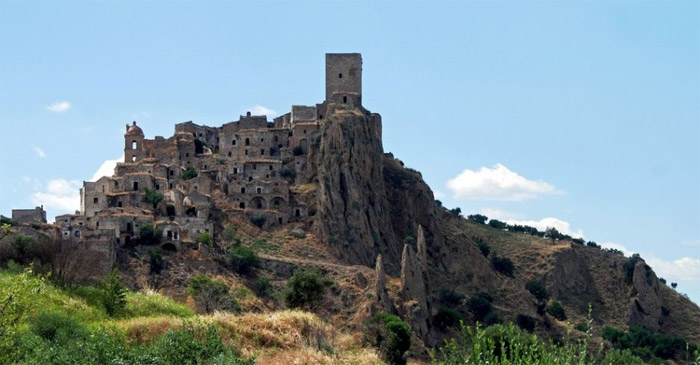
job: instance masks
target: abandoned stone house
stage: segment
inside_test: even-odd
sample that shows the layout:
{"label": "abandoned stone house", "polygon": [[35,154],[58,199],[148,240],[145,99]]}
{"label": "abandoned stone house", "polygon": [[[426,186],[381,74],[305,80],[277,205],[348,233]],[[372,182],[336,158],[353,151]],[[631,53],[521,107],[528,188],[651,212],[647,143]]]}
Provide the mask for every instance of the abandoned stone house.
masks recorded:
{"label": "abandoned stone house", "polygon": [[[113,177],[105,176],[93,182],[84,182],[80,192],[81,204],[78,214],[55,217],[62,237],[80,240],[95,239],[126,244],[139,235],[139,228],[147,224],[162,229],[164,245],[177,250],[182,242],[193,242],[201,232],[213,232],[212,216],[223,210],[230,213],[265,217],[265,226],[283,225],[301,219],[313,213],[305,204],[295,199],[292,187],[305,181],[308,169],[307,150],[319,137],[319,124],[329,112],[333,112],[334,104],[344,104],[355,107],[361,106],[362,57],[358,54],[326,54],[326,100],[313,106],[292,106],[290,112],[268,121],[267,116],[255,116],[249,112],[235,121],[216,127],[196,124],[190,121],[175,125],[174,135],[168,138],[157,136],[152,139],[145,138],[144,132],[135,122],[126,125],[124,137],[124,161],[117,164]],[[163,194],[163,201],[155,207],[144,198],[148,190]]]}

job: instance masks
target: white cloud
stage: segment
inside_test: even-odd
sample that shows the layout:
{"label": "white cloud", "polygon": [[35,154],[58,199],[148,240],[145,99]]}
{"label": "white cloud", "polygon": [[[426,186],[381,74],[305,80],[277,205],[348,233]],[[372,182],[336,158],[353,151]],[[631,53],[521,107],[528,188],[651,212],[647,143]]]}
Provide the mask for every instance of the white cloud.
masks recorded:
{"label": "white cloud", "polygon": [[599,244],[602,248],[606,248],[615,249],[621,251],[626,256],[630,256],[634,253],[623,245],[617,243],[611,242],[604,242]]}
{"label": "white cloud", "polygon": [[258,105],[256,105],[252,107],[247,111],[250,111],[252,115],[260,115],[273,116],[277,114],[276,111],[273,110],[264,106]]}
{"label": "white cloud", "polygon": [[700,246],[700,239],[696,239],[694,240],[688,240],[682,241],[682,244],[688,246]]}
{"label": "white cloud", "polygon": [[37,146],[33,146],[33,149],[37,156],[41,158],[45,158],[46,156],[46,154],[41,148]]}
{"label": "white cloud", "polygon": [[659,277],[663,277],[670,281],[700,282],[700,259],[688,257],[684,257],[671,261],[663,260],[652,256],[647,258],[642,256],[645,260],[652,268]]}
{"label": "white cloud", "polygon": [[[653,269],[657,276],[665,278],[669,283],[681,281],[686,282],[700,282],[700,258],[684,257],[670,261],[662,259],[646,253],[639,254],[649,266]],[[627,256],[631,256],[634,252],[621,244],[611,242],[601,243],[602,248],[614,248],[620,250]]]}
{"label": "white cloud", "polygon": [[547,228],[552,227],[556,228],[559,232],[570,236],[574,238],[583,238],[585,236],[582,230],[573,230],[570,223],[554,217],[548,217],[537,220],[533,220],[523,219],[521,215],[496,209],[485,208],[481,210],[481,213],[491,219],[496,219],[512,225],[523,225],[537,228],[540,231],[545,231]]}
{"label": "white cloud", "polygon": [[63,212],[70,213],[79,210],[80,202],[79,190],[81,186],[81,182],[74,180],[59,179],[51,179],[46,186],[42,187],[42,191],[35,192],[31,197],[33,204],[37,205],[42,205],[48,209],[55,209]]}
{"label": "white cloud", "polygon": [[124,161],[124,154],[120,158],[113,160],[105,160],[98,169],[93,175],[89,181],[93,182],[99,179],[104,176],[110,176],[110,177],[114,175],[114,169],[117,163]]}
{"label": "white cloud", "polygon": [[65,112],[69,110],[71,107],[71,103],[67,101],[59,101],[47,106],[46,109],[52,112],[59,113]]}
{"label": "white cloud", "polygon": [[483,167],[476,171],[466,169],[460,174],[454,178],[447,181],[447,187],[453,192],[455,199],[473,199],[490,200],[513,201],[520,201],[533,198],[539,195],[550,194],[557,194],[561,192],[553,185],[541,180],[534,181],[529,180],[510,170],[502,164],[497,164],[491,169]]}

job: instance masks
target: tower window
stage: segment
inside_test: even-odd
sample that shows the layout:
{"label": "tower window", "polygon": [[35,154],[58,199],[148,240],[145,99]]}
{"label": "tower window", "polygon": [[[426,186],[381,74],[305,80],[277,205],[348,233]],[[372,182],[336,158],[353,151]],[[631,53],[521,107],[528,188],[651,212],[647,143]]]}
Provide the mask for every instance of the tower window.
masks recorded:
{"label": "tower window", "polygon": [[232,145],[235,146],[236,144],[236,140],[232,140]]}
{"label": "tower window", "polygon": [[138,191],[138,182],[133,182],[133,189],[134,191]]}
{"label": "tower window", "polygon": [[133,149],[137,149],[137,143],[136,141],[132,141],[131,148]]}
{"label": "tower window", "polygon": [[343,103],[346,104],[347,102],[347,96],[343,96]]}
{"label": "tower window", "polygon": [[264,156],[265,150],[263,149],[259,150],[261,151],[261,156]]}
{"label": "tower window", "polygon": [[241,187],[241,193],[245,194],[243,193],[247,192],[245,191],[245,187]]}
{"label": "tower window", "polygon": [[250,141],[249,138],[246,138],[245,140],[245,144],[246,146],[250,145]]}
{"label": "tower window", "polygon": [[94,198],[93,201],[94,204],[98,204],[98,198]]}
{"label": "tower window", "polygon": [[257,187],[256,189],[256,193],[258,194],[262,194],[262,189],[261,187]]}
{"label": "tower window", "polygon": [[339,73],[338,75],[339,79],[342,79],[342,75],[343,77],[342,73]]}

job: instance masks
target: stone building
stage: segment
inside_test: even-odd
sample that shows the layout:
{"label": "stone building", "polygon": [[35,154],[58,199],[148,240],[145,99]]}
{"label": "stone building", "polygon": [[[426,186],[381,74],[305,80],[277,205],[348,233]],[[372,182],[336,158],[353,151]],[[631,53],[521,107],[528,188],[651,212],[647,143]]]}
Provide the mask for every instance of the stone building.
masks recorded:
{"label": "stone building", "polygon": [[46,212],[43,210],[43,205],[32,209],[13,209],[11,213],[12,217],[12,221],[22,224],[43,223],[47,223],[46,216]]}
{"label": "stone building", "polygon": [[[265,217],[265,226],[282,225],[306,217],[308,208],[294,199],[292,186],[303,181],[308,169],[307,153],[310,145],[319,142],[319,124],[328,113],[329,105],[334,103],[361,106],[362,59],[360,54],[326,54],[326,100],[313,106],[293,105],[290,112],[269,121],[266,116],[253,115],[249,112],[236,120],[217,127],[196,124],[191,121],[176,124],[173,135],[167,138],[160,136],[148,139],[135,121],[125,126],[124,143],[124,161],[117,164],[113,176],[101,178],[93,182],[84,182],[80,192],[81,206],[79,214],[55,217],[63,238],[78,239],[100,236],[126,245],[139,236],[140,230],[145,225],[163,229],[161,242],[171,248],[179,248],[181,243],[192,242],[203,232],[213,233],[212,215],[223,210],[252,217]],[[146,194],[162,195],[162,201],[156,205],[146,201]]]}

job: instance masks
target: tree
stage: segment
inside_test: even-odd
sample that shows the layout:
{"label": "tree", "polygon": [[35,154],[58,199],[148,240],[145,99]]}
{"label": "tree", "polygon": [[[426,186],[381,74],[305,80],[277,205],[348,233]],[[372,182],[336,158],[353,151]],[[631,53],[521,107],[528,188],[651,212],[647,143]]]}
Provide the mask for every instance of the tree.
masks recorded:
{"label": "tree", "polygon": [[181,179],[184,180],[189,180],[198,176],[198,172],[193,168],[191,167],[189,167],[181,173]]}
{"label": "tree", "polygon": [[513,277],[514,273],[514,265],[510,259],[503,257],[499,257],[493,254],[492,259],[492,265],[495,270],[509,277]]}
{"label": "tree", "polygon": [[126,306],[126,297],[127,289],[121,283],[117,275],[116,269],[113,269],[107,277],[103,280],[101,288],[102,303],[108,316],[118,315]]}
{"label": "tree", "polygon": [[480,214],[472,214],[474,215],[470,215],[466,218],[470,221],[481,224],[485,224],[488,219],[489,218],[485,216]]}
{"label": "tree", "polygon": [[554,301],[554,302],[550,304],[547,308],[547,313],[548,313],[553,317],[559,320],[566,320],[567,316],[566,317],[565,311],[563,307],[559,301]]}
{"label": "tree", "polygon": [[260,261],[258,256],[256,252],[249,248],[242,246],[236,246],[229,254],[229,262],[233,270],[241,274],[248,274],[254,268],[259,266]]}
{"label": "tree", "polygon": [[404,354],[410,347],[411,330],[410,326],[399,317],[395,315],[384,313],[378,313],[368,320],[367,325],[367,331],[366,335],[370,342],[379,349],[385,361],[391,364],[405,364]]}
{"label": "tree", "polygon": [[146,188],[144,190],[145,195],[144,196],[144,201],[153,205],[154,215],[155,211],[160,203],[161,202],[163,201],[164,197],[162,193],[154,189]]}
{"label": "tree", "polygon": [[508,226],[507,225],[506,223],[495,219],[491,219],[488,225],[494,228],[499,229],[504,229]]}
{"label": "tree", "polygon": [[210,246],[212,242],[212,236],[210,232],[205,231],[196,236],[196,240],[197,242],[206,246]]}
{"label": "tree", "polygon": [[546,301],[549,296],[548,292],[545,287],[541,282],[535,280],[531,280],[526,283],[526,289],[532,294],[533,294],[538,301]]}
{"label": "tree", "polygon": [[327,288],[333,284],[333,281],[327,278],[319,269],[313,268],[305,268],[301,269],[296,269],[288,282],[283,294],[284,300],[286,305],[291,308],[307,308],[312,307],[321,301]]}
{"label": "tree", "polygon": [[198,307],[209,313],[215,310],[237,310],[239,307],[237,302],[230,294],[230,288],[225,282],[218,280],[214,280],[207,276],[202,274],[198,274],[191,278],[188,285],[187,292],[195,301]]}
{"label": "tree", "polygon": [[561,237],[561,233],[554,227],[547,227],[545,232],[545,236],[550,239],[551,239],[554,244],[555,239],[560,239]]}
{"label": "tree", "polygon": [[671,286],[674,290],[675,288],[676,290],[677,284],[676,282],[672,282],[671,285]]}
{"label": "tree", "polygon": [[152,248],[148,250],[149,262],[149,274],[160,274],[160,273],[164,267],[164,262],[161,253],[160,249],[156,248]]}

